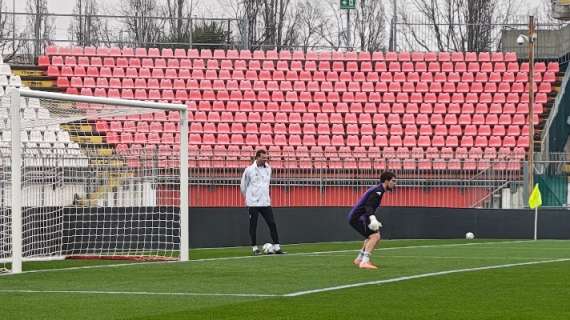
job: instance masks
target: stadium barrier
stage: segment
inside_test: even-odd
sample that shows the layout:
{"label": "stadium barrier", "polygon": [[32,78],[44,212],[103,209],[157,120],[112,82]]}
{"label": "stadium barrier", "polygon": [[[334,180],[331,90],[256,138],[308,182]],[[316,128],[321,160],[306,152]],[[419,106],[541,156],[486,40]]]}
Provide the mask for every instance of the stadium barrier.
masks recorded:
{"label": "stadium barrier", "polygon": [[[455,158],[417,159],[402,154],[400,159],[396,157],[353,155],[335,158],[303,158],[270,154],[270,163],[273,171],[271,185],[272,206],[277,207],[335,207],[352,205],[363,191],[378,182],[380,174],[386,170],[394,171],[398,178],[396,192],[385,201],[387,206],[469,208],[527,208],[526,161],[519,157],[487,159],[482,157],[459,159]],[[179,202],[178,157],[172,154],[164,154],[161,149],[140,154],[121,154],[90,156],[91,163],[99,163],[121,179],[99,179],[91,173],[94,167],[87,168],[76,165],[80,160],[76,157],[64,154],[24,151],[29,158],[23,160],[31,167],[54,163],[64,164],[65,170],[47,170],[42,174],[41,181],[59,181],[66,186],[65,190],[51,187],[52,183],[38,184],[35,197],[23,198],[23,206],[63,206],[80,207],[94,204],[81,201],[87,197],[104,207],[133,207],[174,206]],[[240,181],[244,168],[252,164],[252,155],[237,157],[219,153],[201,154],[189,152],[189,207],[242,207],[244,203],[240,190]],[[568,156],[563,154],[550,154],[548,160],[536,159],[535,164],[535,182],[540,184],[545,207],[568,207]],[[137,177],[129,176],[130,171],[152,169],[155,179],[151,186]],[[101,187],[113,181],[112,196],[100,195]],[[9,203],[9,192],[2,192],[0,196],[0,203]]]}

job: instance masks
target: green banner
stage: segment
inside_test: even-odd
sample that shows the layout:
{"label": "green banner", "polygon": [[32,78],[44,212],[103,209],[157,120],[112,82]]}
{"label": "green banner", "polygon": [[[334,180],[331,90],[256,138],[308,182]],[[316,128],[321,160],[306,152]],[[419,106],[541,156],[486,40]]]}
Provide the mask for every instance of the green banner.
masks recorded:
{"label": "green banner", "polygon": [[540,185],[540,189],[542,196],[542,205],[545,207],[562,207],[567,205],[568,177],[564,176],[544,175],[536,176],[535,181]]}
{"label": "green banner", "polygon": [[355,9],[356,4],[356,0],[340,0],[340,9],[347,9],[345,10],[351,9]]}

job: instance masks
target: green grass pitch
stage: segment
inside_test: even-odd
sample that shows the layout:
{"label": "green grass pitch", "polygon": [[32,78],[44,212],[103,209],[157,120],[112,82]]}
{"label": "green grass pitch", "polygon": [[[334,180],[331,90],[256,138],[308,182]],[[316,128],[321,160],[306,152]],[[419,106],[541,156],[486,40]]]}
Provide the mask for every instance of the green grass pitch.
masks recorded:
{"label": "green grass pitch", "polygon": [[570,319],[570,241],[544,240],[539,241],[507,240],[391,240],[382,242],[372,261],[380,266],[380,270],[360,270],[351,264],[360,243],[354,242],[284,245],[287,255],[251,257],[249,248],[201,249],[191,251],[192,261],[185,263],[124,263],[117,267],[117,261],[64,261],[25,263],[25,274],[0,276],[0,319],[370,319]]}

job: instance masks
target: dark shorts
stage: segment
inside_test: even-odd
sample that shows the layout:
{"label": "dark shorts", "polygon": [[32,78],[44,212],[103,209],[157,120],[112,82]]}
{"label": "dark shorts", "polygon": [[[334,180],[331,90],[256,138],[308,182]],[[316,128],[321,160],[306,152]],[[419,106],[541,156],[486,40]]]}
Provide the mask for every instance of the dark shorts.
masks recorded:
{"label": "dark shorts", "polygon": [[368,228],[368,224],[370,223],[368,216],[363,217],[355,218],[354,218],[349,221],[349,224],[360,234],[366,238],[375,233],[380,232],[378,231],[374,231]]}

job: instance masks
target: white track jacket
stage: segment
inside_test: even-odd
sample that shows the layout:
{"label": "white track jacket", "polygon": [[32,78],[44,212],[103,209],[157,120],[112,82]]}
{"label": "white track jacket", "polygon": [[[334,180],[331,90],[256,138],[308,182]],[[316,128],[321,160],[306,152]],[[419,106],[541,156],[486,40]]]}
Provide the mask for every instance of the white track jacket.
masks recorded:
{"label": "white track jacket", "polygon": [[242,195],[246,198],[246,207],[264,207],[271,206],[269,191],[269,188],[271,176],[271,168],[266,162],[265,167],[258,167],[258,166],[255,160],[253,164],[246,168],[243,174],[240,187]]}

